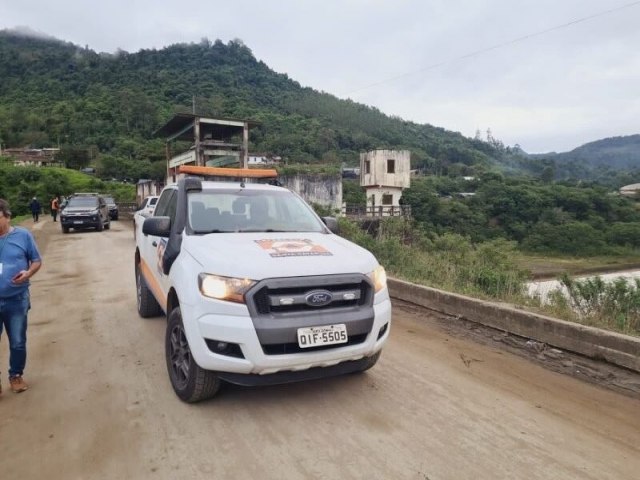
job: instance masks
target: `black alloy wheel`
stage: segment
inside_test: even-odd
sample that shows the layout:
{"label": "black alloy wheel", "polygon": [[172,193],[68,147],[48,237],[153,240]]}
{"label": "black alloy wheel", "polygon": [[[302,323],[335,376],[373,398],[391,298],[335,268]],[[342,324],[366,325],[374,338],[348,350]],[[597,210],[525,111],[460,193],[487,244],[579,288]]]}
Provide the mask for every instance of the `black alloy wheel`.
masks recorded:
{"label": "black alloy wheel", "polygon": [[215,372],[201,368],[194,359],[187,338],[182,319],[180,307],[176,307],[169,314],[165,339],[165,354],[168,372],[172,386],[177,396],[182,400],[188,403],[195,403],[213,397],[221,387],[221,380]]}
{"label": "black alloy wheel", "polygon": [[193,360],[182,324],[174,324],[169,333],[169,357],[171,372],[171,376],[176,387],[181,390],[187,386],[189,379],[190,371]]}

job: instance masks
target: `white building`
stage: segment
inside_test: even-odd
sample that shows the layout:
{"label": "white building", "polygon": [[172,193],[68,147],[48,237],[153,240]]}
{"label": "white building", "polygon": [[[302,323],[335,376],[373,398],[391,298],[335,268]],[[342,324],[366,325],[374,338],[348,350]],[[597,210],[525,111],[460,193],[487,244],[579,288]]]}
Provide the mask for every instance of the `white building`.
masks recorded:
{"label": "white building", "polygon": [[360,154],[360,184],[366,191],[368,213],[375,215],[390,215],[401,214],[400,200],[403,189],[410,187],[410,152],[406,150],[376,150]]}

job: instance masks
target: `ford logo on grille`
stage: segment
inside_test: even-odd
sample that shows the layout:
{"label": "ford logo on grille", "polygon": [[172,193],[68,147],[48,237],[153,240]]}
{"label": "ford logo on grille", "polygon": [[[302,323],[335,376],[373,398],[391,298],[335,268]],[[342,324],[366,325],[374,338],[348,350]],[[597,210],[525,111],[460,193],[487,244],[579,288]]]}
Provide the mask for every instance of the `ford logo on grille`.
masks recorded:
{"label": "ford logo on grille", "polygon": [[305,300],[307,305],[315,307],[321,307],[331,303],[333,298],[332,294],[328,291],[324,290],[317,290],[311,292],[306,295]]}

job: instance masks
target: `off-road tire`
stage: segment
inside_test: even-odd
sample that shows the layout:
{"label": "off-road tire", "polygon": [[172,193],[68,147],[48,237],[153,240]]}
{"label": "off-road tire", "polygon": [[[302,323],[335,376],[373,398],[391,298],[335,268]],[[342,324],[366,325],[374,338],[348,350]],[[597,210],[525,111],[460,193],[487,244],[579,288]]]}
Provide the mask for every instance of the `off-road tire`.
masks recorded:
{"label": "off-road tire", "polygon": [[135,267],[136,285],[137,309],[140,316],[144,318],[155,317],[162,315],[162,309],[148,287],[145,279],[141,272],[139,264],[138,262]]}
{"label": "off-road tire", "polygon": [[96,231],[101,232],[104,230],[104,225],[102,221],[101,219],[96,227]]}
{"label": "off-road tire", "polygon": [[167,368],[172,386],[177,396],[186,403],[194,403],[211,398],[217,393],[221,385],[221,381],[215,372],[203,369],[196,363],[191,353],[184,329],[180,307],[176,307],[169,314],[165,339],[165,353]]}
{"label": "off-road tire", "polygon": [[69,227],[62,227],[62,231],[64,234],[68,234],[70,229]]}

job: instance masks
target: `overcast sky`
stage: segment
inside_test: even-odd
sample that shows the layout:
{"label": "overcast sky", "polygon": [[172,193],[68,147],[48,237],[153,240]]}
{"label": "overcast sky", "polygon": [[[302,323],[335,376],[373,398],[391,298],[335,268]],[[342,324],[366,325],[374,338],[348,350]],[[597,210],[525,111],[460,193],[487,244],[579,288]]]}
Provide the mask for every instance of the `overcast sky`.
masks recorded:
{"label": "overcast sky", "polygon": [[484,137],[488,128],[507,145],[519,144],[527,152],[565,151],[601,138],[640,133],[640,1],[620,0],[245,0],[222,1],[112,0],[98,2],[77,0],[0,0],[0,28],[26,27],[103,53],[121,49],[132,53],[144,48],[160,48],[179,42],[198,42],[204,37],[226,41],[239,37],[268,66],[307,86],[376,107],[387,114],[456,131],[472,138],[479,129]]}

